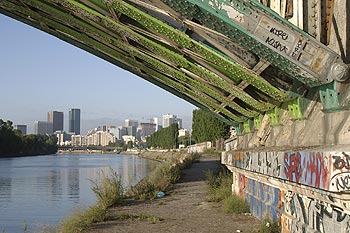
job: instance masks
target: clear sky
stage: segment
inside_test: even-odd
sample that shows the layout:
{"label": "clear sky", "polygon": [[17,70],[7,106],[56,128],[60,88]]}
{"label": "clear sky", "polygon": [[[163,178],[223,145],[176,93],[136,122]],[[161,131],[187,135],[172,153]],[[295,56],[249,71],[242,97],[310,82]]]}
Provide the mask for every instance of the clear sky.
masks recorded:
{"label": "clear sky", "polygon": [[99,125],[110,124],[119,125],[126,118],[134,119],[144,122],[148,122],[148,118],[155,116],[160,117],[166,113],[174,114],[183,119],[183,127],[190,128],[192,112],[196,107],[152,84],[97,57],[43,32],[0,14],[0,119],[10,120],[17,124],[27,124],[29,133],[33,133],[34,120],[47,120],[47,112],[55,110],[64,112],[65,122],[64,129],[68,128],[67,121],[69,108],[80,108],[82,112],[82,133]]}

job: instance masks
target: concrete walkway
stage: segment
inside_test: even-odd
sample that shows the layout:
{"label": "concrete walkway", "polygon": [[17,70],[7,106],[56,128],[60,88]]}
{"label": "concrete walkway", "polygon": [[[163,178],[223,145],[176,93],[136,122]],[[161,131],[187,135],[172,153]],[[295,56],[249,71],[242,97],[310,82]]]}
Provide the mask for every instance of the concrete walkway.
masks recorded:
{"label": "concrete walkway", "polygon": [[213,170],[219,169],[219,158],[211,156],[202,156],[200,162],[196,163],[189,169],[183,170],[183,178],[176,184],[174,189],[171,194],[161,198],[149,201],[135,201],[125,206],[113,208],[109,211],[111,217],[123,214],[138,215],[153,215],[164,220],[153,222],[149,220],[112,220],[94,225],[88,232],[131,232],[135,233],[140,232],[177,232],[196,232],[201,233],[205,232],[209,233],[216,232],[255,232],[258,227],[259,223],[256,219],[249,215],[243,215],[228,214],[224,213],[220,204],[207,201],[208,195],[208,187],[205,181],[206,178],[205,173],[208,169]]}

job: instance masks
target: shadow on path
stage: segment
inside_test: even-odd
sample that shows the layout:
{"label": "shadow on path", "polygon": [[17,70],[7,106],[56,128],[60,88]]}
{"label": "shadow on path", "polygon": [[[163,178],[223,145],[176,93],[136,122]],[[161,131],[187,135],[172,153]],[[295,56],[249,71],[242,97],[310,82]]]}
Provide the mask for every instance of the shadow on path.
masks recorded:
{"label": "shadow on path", "polygon": [[220,168],[220,159],[219,157],[209,156],[202,156],[199,161],[200,162],[195,162],[193,163],[191,168],[182,170],[181,173],[182,178],[180,179],[178,183],[183,183],[197,181],[204,181],[207,179],[206,174],[207,170],[218,171]]}

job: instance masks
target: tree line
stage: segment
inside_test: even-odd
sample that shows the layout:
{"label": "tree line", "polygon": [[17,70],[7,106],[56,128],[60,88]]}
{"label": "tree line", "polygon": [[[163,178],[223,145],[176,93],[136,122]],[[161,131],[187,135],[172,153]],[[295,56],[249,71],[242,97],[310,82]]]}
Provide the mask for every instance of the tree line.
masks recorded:
{"label": "tree line", "polygon": [[196,141],[194,142],[199,143],[209,141],[213,142],[214,141],[221,138],[227,138],[229,137],[230,125],[226,124],[226,123],[221,121],[213,114],[207,111],[206,111],[199,109],[193,111],[192,126],[192,138]]}
{"label": "tree line", "polygon": [[146,138],[147,147],[150,148],[171,149],[177,148],[178,146],[178,125],[179,124],[175,123],[167,127],[162,129],[154,133],[150,136]]}
{"label": "tree line", "polygon": [[9,156],[35,155],[54,154],[57,152],[57,137],[54,135],[22,135],[21,131],[13,129],[13,123],[9,120],[5,122],[0,118],[0,157]]}
{"label": "tree line", "polygon": [[168,127],[160,130],[149,136],[146,140],[148,148],[155,148],[168,149],[177,148],[179,142],[186,145],[210,141],[214,142],[218,139],[223,138],[225,139],[229,137],[230,126],[224,122],[220,121],[215,115],[207,111],[199,109],[193,111],[192,126],[192,137],[187,136],[179,137],[178,139],[178,125],[175,123]]}

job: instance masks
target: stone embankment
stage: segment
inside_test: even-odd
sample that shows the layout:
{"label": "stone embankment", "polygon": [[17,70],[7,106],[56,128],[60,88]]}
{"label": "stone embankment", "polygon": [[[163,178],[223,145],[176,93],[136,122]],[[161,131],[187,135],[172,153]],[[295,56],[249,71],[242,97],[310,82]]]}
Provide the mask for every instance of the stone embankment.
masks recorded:
{"label": "stone embankment", "polygon": [[[257,232],[256,230],[259,226],[259,222],[253,216],[242,214],[227,214],[223,212],[220,203],[216,203],[208,202],[208,188],[205,173],[208,170],[215,170],[219,169],[219,157],[209,156],[203,156],[189,169],[182,170],[182,179],[175,185],[173,190],[164,197],[146,201],[128,201],[125,205],[109,209],[109,220],[105,222],[94,224],[87,232],[98,232],[102,233],[117,232],[131,232],[135,233],[140,232],[203,232],[223,232]],[[139,155],[147,158],[160,160],[165,157],[170,158],[173,156],[178,156],[178,153],[172,152],[161,153],[147,152]],[[140,218],[121,218],[121,216],[148,216],[145,221]]]}

